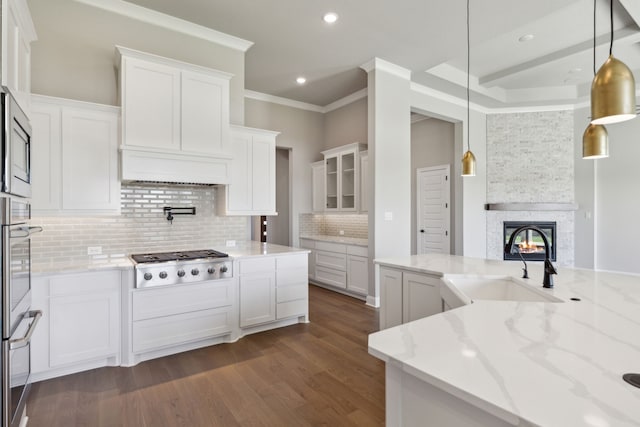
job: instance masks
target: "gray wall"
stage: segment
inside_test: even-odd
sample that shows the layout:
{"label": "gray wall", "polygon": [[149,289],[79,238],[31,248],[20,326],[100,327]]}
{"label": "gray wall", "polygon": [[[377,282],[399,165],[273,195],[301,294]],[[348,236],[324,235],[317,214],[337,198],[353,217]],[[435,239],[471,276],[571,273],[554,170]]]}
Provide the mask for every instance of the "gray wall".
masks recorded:
{"label": "gray wall", "polygon": [[[324,150],[355,142],[368,143],[367,130],[367,98],[365,97],[347,105],[329,112],[324,115]],[[316,160],[322,160],[321,156]]]}
{"label": "gray wall", "polygon": [[[244,116],[244,53],[236,50],[111,13],[70,0],[27,0],[38,35],[38,40],[32,44],[32,89],[34,93],[118,106],[115,44],[130,48],[216,69],[234,74],[230,87],[232,123],[243,124]],[[68,22],[70,16],[74,23],[72,27],[60,25],[60,22]]]}
{"label": "gray wall", "polygon": [[640,273],[637,244],[640,240],[640,228],[637,223],[640,212],[640,179],[638,175],[638,159],[640,159],[640,119],[635,119],[630,121],[608,125],[610,158],[598,160],[595,166],[596,186],[595,190],[596,210],[596,269]]}
{"label": "gray wall", "polygon": [[311,212],[311,163],[318,160],[319,153],[323,148],[324,134],[323,130],[324,122],[323,114],[252,99],[245,99],[245,122],[247,126],[272,130],[280,132],[276,140],[278,147],[291,148],[290,154],[291,158],[292,196],[291,194],[292,208],[290,214],[292,225],[291,243],[296,247],[299,243],[299,213]]}
{"label": "gray wall", "polygon": [[[450,165],[450,170],[454,172],[454,124],[438,119],[426,119],[412,123],[411,128],[411,209],[412,213],[411,228],[411,253],[415,254],[417,250],[416,242],[417,228],[417,195],[416,170],[420,168],[444,165]],[[451,221],[451,243],[452,254],[455,250],[455,220],[454,216],[455,210],[455,189],[451,186],[451,200],[450,211],[452,216]],[[453,180],[449,181],[453,185]]]}
{"label": "gray wall", "polygon": [[576,267],[593,269],[595,265],[595,197],[594,187],[595,181],[595,165],[601,162],[606,162],[610,159],[594,160],[582,159],[582,140],[583,134],[589,122],[590,107],[574,110],[574,174],[575,200],[578,205],[578,209],[575,214],[574,238],[575,246],[575,260],[574,264]]}

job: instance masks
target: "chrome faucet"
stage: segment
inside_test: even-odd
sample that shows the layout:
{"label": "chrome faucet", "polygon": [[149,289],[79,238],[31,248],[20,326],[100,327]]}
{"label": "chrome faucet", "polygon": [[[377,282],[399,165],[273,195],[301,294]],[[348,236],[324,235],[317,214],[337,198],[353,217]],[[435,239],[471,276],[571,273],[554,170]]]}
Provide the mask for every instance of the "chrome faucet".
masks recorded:
{"label": "chrome faucet", "polygon": [[505,253],[510,254],[512,251],[515,240],[518,234],[526,230],[531,230],[537,232],[541,237],[543,241],[545,249],[544,273],[543,282],[543,287],[548,288],[553,288],[554,285],[552,275],[558,274],[550,259],[550,255],[551,247],[547,238],[543,231],[538,227],[531,225],[526,225],[516,229],[511,235],[509,240],[504,249]]}

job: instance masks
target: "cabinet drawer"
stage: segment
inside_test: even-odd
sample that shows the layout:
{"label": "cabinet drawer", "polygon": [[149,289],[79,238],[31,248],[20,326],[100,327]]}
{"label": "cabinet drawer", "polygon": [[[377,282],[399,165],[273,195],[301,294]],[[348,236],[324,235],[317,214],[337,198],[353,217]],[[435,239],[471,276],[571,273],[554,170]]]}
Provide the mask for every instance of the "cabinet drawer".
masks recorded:
{"label": "cabinet drawer", "polygon": [[276,258],[276,269],[279,270],[286,269],[305,268],[308,261],[308,254],[306,253],[299,254],[282,256]]}
{"label": "cabinet drawer", "polygon": [[120,271],[106,271],[69,275],[53,276],[50,280],[50,295],[54,296],[71,295],[87,293],[94,293],[102,291],[109,292],[118,291],[120,286]]}
{"label": "cabinet drawer", "polygon": [[300,300],[286,302],[277,304],[276,311],[277,315],[277,319],[281,319],[293,316],[298,316],[305,315],[308,310],[308,303],[306,299]]}
{"label": "cabinet drawer", "polygon": [[365,257],[368,257],[368,247],[358,246],[348,246],[347,249],[347,254]]}
{"label": "cabinet drawer", "polygon": [[346,288],[346,272],[342,271],[338,271],[316,266],[316,272],[315,277],[317,281],[328,284],[338,287],[342,288]]}
{"label": "cabinet drawer", "polygon": [[276,273],[276,285],[277,287],[297,285],[307,285],[308,281],[308,270],[299,268],[294,270],[278,270]]}
{"label": "cabinet drawer", "polygon": [[257,257],[249,259],[239,260],[239,275],[261,272],[270,271],[274,271],[276,267],[276,261],[275,257]]}
{"label": "cabinet drawer", "polygon": [[342,244],[326,242],[321,241],[317,241],[315,244],[315,249],[324,251],[340,253],[346,253],[347,249],[346,250],[346,245]]}
{"label": "cabinet drawer", "polygon": [[233,300],[233,280],[220,281],[200,283],[192,285],[186,285],[152,288],[134,291],[132,296],[133,316],[133,321],[152,318],[220,307],[231,305]]}
{"label": "cabinet drawer", "polygon": [[214,337],[227,334],[231,331],[232,313],[231,306],[195,312],[133,322],[132,331],[132,350],[136,353]]}
{"label": "cabinet drawer", "polygon": [[277,303],[279,303],[296,300],[303,299],[307,300],[308,290],[308,285],[303,285],[282,287],[277,288],[276,293],[277,299]]}
{"label": "cabinet drawer", "polygon": [[346,271],[346,254],[340,254],[329,252],[324,252],[316,251],[316,266],[320,266],[338,270],[342,271]]}

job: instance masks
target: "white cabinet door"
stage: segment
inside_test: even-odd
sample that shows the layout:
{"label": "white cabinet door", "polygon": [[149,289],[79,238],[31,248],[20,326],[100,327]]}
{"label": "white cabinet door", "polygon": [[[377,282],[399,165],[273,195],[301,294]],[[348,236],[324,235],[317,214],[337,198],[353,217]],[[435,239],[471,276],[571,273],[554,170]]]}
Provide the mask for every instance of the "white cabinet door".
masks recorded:
{"label": "white cabinet door", "polygon": [[31,121],[33,130],[31,155],[32,167],[32,195],[31,206],[34,211],[56,211],[61,208],[62,180],[61,116],[63,108],[58,105],[45,103],[33,102],[32,106]]}
{"label": "white cabinet door", "polygon": [[384,267],[380,267],[379,272],[381,299],[380,304],[380,309],[379,326],[381,330],[402,324],[403,318],[403,283],[401,271]]}
{"label": "white cabinet door", "polygon": [[315,278],[315,242],[311,240],[307,239],[300,239],[300,247],[311,251],[308,255],[308,278],[312,280]]}
{"label": "white cabinet door", "polygon": [[180,112],[181,100],[180,91],[181,77],[180,70],[172,67],[135,58],[123,57],[122,62],[125,70],[122,76],[123,141],[126,145],[141,147],[180,150]]}
{"label": "white cabinet door", "polygon": [[182,71],[181,76],[182,87],[181,93],[182,107],[181,112],[182,124],[181,147],[182,151],[198,153],[213,154],[226,152],[229,138],[229,88],[228,80],[201,73],[186,71]]}
{"label": "white cabinet door", "polygon": [[107,271],[103,272],[52,276],[49,280],[49,343],[49,364],[51,368],[113,356],[119,356],[120,322],[120,271]]}
{"label": "white cabinet door", "polygon": [[325,159],[325,211],[350,212],[358,212],[360,203],[360,151],[367,146],[359,143],[355,143],[323,151],[322,153]]}
{"label": "white cabinet door", "polygon": [[117,176],[117,166],[118,118],[117,114],[76,108],[64,107],[62,115],[62,133],[63,137],[62,152],[62,208],[70,210],[91,210],[118,211],[120,204],[120,186]]}
{"label": "white cabinet door", "polygon": [[348,255],[347,262],[347,289],[353,292],[363,295],[368,295],[368,258],[366,257],[352,255]]}
{"label": "white cabinet door", "polygon": [[239,278],[240,294],[240,327],[247,327],[276,320],[276,298],[275,271],[255,274],[244,275]]}
{"label": "white cabinet door", "polygon": [[232,145],[233,161],[231,171],[231,183],[227,186],[223,187],[221,201],[223,209],[219,209],[221,215],[275,215],[276,192],[275,175],[276,162],[275,157],[276,144],[275,140],[277,132],[268,131],[237,126],[232,126]]}
{"label": "white cabinet door", "polygon": [[403,272],[402,296],[403,300],[402,321],[405,323],[435,314],[442,312],[442,304],[440,294],[440,282],[439,278],[421,274]]}
{"label": "white cabinet door", "polygon": [[312,208],[313,212],[321,212],[325,211],[326,204],[325,185],[325,173],[326,169],[324,160],[312,164]]}

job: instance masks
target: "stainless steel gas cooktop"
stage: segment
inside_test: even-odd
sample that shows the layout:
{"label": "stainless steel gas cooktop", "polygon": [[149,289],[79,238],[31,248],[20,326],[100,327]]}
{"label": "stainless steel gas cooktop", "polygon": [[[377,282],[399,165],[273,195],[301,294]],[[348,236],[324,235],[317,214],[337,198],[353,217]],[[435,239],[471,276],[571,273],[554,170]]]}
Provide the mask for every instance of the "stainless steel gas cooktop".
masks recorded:
{"label": "stainless steel gas cooktop", "polygon": [[232,263],[227,254],[217,251],[208,249],[206,250],[180,251],[140,254],[134,254],[129,257],[135,262],[136,277],[135,284],[136,288],[194,283],[203,281],[224,279],[233,277],[232,270]]}

